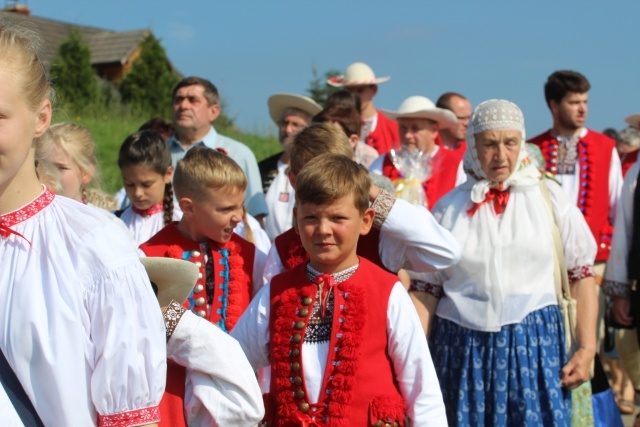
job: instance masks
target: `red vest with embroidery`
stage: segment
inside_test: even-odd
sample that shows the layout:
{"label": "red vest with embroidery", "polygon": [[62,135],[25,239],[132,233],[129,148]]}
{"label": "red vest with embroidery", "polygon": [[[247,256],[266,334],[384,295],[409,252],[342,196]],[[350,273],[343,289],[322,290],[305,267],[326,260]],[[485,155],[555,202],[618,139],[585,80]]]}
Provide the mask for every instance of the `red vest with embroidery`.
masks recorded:
{"label": "red vest with embroidery", "polygon": [[[200,244],[184,236],[177,228],[177,221],[167,225],[149,240],[141,245],[140,249],[148,256],[184,259],[197,264],[200,270],[200,275],[192,294],[183,305],[202,317],[208,318],[212,323],[224,326],[224,330],[229,331],[234,327],[240,316],[248,306],[251,296],[255,246],[234,233],[229,242],[223,245],[210,241],[211,253],[214,269],[214,291],[211,308],[207,310],[206,277],[206,267]],[[187,426],[184,414],[185,368],[168,360],[166,390],[160,403],[162,426],[175,427]],[[223,250],[229,251],[227,256],[223,256]],[[227,273],[229,280],[225,280]]]}
{"label": "red vest with embroidery", "polygon": [[[300,237],[296,232],[294,228],[292,228],[277,236],[274,242],[279,257],[285,270],[289,270],[301,264],[309,259],[309,257],[301,242]],[[380,231],[372,227],[369,233],[359,238],[357,245],[357,254],[362,257],[372,262],[381,268],[389,271],[383,264],[379,254],[379,247]]]}
{"label": "red vest with embroidery", "polygon": [[382,112],[378,111],[377,114],[377,122],[376,127],[373,132],[369,133],[365,140],[366,144],[371,146],[377,150],[379,154],[387,154],[399,141],[398,123],[397,122],[386,117]]}
{"label": "red vest with embroidery", "polygon": [[394,285],[398,281],[397,277],[384,271],[365,259],[360,258],[360,266],[348,280],[334,285],[334,308],[331,338],[319,400],[316,404],[309,404],[304,376],[304,361],[301,357],[305,333],[316,295],[317,285],[307,279],[304,264],[274,277],[271,282],[270,355],[272,374],[270,394],[266,402],[273,407],[269,412],[273,418],[268,425],[273,426],[325,426],[329,427],[372,426],[378,422],[404,425],[405,404],[396,381],[392,362],[387,352],[387,310],[390,293]]}
{"label": "red vest with embroidery", "polygon": [[[603,262],[608,259],[611,246],[613,227],[609,218],[610,211],[609,206],[609,176],[612,154],[615,147],[615,142],[605,135],[589,129],[587,133],[578,144],[578,153],[580,173],[580,183],[577,205],[584,216],[598,245],[598,249],[595,261]],[[558,154],[558,141],[548,131],[528,141],[539,147],[545,160],[545,171],[555,174],[557,170],[556,165]]]}
{"label": "red vest with embroidery", "polygon": [[[423,186],[427,199],[429,210],[433,208],[439,199],[450,191],[455,188],[458,169],[462,158],[458,156],[455,152],[440,147],[432,159],[431,165],[432,169],[432,173],[430,178],[423,182]],[[393,164],[388,154],[383,161],[383,175],[389,178],[392,182],[403,177]]]}

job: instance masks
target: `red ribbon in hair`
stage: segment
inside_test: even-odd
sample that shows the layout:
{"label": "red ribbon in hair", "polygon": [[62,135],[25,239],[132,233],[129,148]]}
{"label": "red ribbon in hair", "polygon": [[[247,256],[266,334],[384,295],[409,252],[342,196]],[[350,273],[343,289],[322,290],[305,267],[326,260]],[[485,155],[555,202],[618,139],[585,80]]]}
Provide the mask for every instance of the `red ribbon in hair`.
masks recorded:
{"label": "red ribbon in hair", "polygon": [[471,208],[467,210],[468,216],[473,216],[480,206],[487,202],[493,201],[494,210],[498,215],[503,213],[505,209],[509,199],[509,190],[501,190],[497,188],[493,188],[485,195],[485,199],[482,201],[474,204]]}

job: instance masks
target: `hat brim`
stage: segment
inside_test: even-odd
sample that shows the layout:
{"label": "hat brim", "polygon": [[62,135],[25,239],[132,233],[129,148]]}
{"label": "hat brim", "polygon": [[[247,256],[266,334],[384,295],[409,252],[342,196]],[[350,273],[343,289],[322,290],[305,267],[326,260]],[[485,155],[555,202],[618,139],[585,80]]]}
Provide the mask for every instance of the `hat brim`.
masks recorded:
{"label": "hat brim", "polygon": [[294,108],[302,111],[308,114],[312,117],[319,113],[322,109],[322,107],[312,99],[308,97],[295,94],[284,93],[280,93],[271,96],[268,100],[269,113],[273,121],[278,124],[282,118],[283,112],[290,108]]}
{"label": "hat brim", "polygon": [[625,121],[628,125],[633,126],[640,129],[640,114],[634,114],[625,118]]}
{"label": "hat brim", "polygon": [[327,80],[327,84],[334,87],[341,87],[362,86],[374,84],[379,84],[384,83],[390,80],[390,76],[381,77],[370,80],[345,80],[343,76],[338,76]]}
{"label": "hat brim", "polygon": [[457,119],[453,112],[445,109],[436,108],[434,109],[429,109],[414,111],[409,113],[405,113],[381,109],[387,117],[393,120],[396,120],[404,118],[420,118],[432,120],[438,123],[441,128],[449,129],[455,127],[457,124]]}
{"label": "hat brim", "polygon": [[156,285],[158,292],[157,297],[160,307],[166,307],[173,300],[182,303],[189,297],[198,279],[199,267],[191,262],[173,258],[155,257],[143,257],[140,260],[148,274],[150,281]]}

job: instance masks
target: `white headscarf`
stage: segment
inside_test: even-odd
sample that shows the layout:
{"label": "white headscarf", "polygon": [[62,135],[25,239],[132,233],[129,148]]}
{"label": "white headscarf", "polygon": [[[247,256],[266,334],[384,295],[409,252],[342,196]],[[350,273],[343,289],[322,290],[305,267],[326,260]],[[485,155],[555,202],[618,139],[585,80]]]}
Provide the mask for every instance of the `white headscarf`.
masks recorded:
{"label": "white headscarf", "polygon": [[476,146],[475,135],[481,132],[493,130],[517,130],[521,133],[520,150],[516,165],[512,174],[502,183],[501,190],[505,190],[511,187],[524,187],[537,185],[540,178],[540,173],[530,160],[525,149],[525,142],[526,138],[523,114],[517,105],[507,100],[493,99],[478,104],[470,119],[466,137],[467,148],[464,158],[464,168],[470,178],[476,181],[473,185],[471,192],[471,199],[475,204],[483,201],[490,188],[500,187],[500,183],[492,182],[487,179],[479,161]]}

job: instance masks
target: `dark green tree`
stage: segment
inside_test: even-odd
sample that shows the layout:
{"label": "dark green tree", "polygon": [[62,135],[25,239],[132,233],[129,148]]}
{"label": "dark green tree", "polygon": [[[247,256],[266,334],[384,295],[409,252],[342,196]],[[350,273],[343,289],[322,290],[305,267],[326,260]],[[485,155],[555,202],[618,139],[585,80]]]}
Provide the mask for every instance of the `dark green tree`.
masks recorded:
{"label": "dark green tree", "polygon": [[97,74],[91,64],[91,53],[89,48],[82,40],[80,33],[76,30],[72,30],[68,38],[58,48],[52,63],[52,74],[59,101],[63,107],[78,111],[92,105],[99,105],[102,101],[102,95]]}
{"label": "dark green tree", "polygon": [[151,117],[167,117],[171,107],[171,94],[173,89],[180,77],[175,73],[159,40],[150,34],[142,41],[140,55],[134,60],[131,70],[125,75],[120,84],[120,91],[123,102],[128,104]]}
{"label": "dark green tree", "polygon": [[331,69],[320,76],[316,67],[315,64],[312,68],[312,75],[313,77],[307,89],[309,96],[322,106],[324,106],[330,94],[339,89],[329,85],[325,82],[331,77],[338,76],[342,74],[339,70]]}

